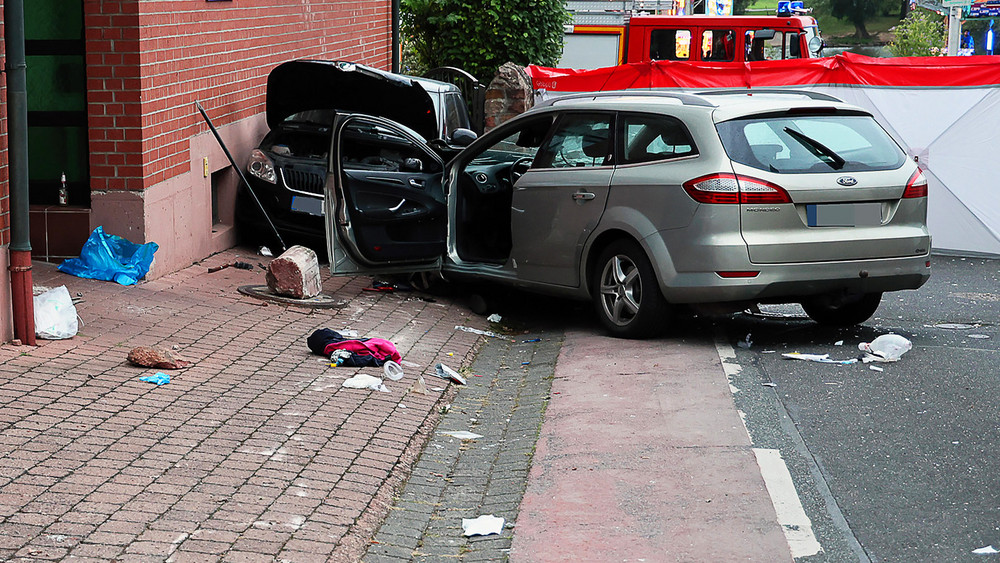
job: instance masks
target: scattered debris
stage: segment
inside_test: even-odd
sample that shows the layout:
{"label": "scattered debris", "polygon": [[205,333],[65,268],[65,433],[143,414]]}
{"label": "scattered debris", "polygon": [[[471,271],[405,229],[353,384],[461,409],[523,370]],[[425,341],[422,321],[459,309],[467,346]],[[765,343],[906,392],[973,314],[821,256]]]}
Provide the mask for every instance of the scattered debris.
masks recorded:
{"label": "scattered debris", "polygon": [[388,359],[383,366],[383,370],[386,377],[387,378],[394,381],[398,381],[402,379],[404,375],[402,367],[394,361]]}
{"label": "scattered debris", "polygon": [[1000,553],[1000,550],[998,550],[991,545],[989,545],[984,547],[973,550],[972,553],[977,555],[994,554]]}
{"label": "scattered debris", "polygon": [[164,369],[180,369],[190,365],[190,362],[186,361],[170,350],[160,347],[139,346],[131,350],[127,356],[127,361],[137,366]]}
{"label": "scattered debris", "polygon": [[425,382],[422,375],[418,375],[416,380],[411,386],[407,392],[410,392],[427,395],[427,388]]}
{"label": "scattered debris", "polygon": [[506,339],[506,337],[500,334],[490,331],[486,331],[469,327],[461,326],[455,326],[455,330],[459,330],[480,335],[497,338]]}
{"label": "scattered debris", "polygon": [[855,358],[845,360],[834,360],[829,357],[829,354],[804,354],[797,352],[790,353],[785,353],[781,355],[786,358],[823,363],[844,365],[853,364],[859,361]]}
{"label": "scattered debris", "polygon": [[933,326],[933,328],[938,328],[950,330],[966,330],[978,327],[978,324],[956,323],[939,323]]}
{"label": "scattered debris", "polygon": [[535,339],[529,339],[521,341],[524,343],[530,343],[539,342],[542,340],[539,338],[533,338]]}
{"label": "scattered debris", "polygon": [[504,518],[491,515],[484,515],[474,519],[462,519],[463,536],[485,535],[500,534],[503,528],[505,522]]}
{"label": "scattered debris", "polygon": [[272,251],[266,246],[261,246],[258,251],[259,254],[266,257],[272,257],[273,255]]}
{"label": "scattered debris", "polygon": [[968,338],[977,339],[989,339],[990,337],[989,335],[983,334],[970,334],[969,333]]}
{"label": "scattered debris", "polygon": [[844,344],[844,340],[839,340],[834,343],[835,346],[843,346]]}
{"label": "scattered debris", "polygon": [[435,365],[435,371],[434,375],[440,378],[450,380],[460,384],[464,385],[468,382],[462,376],[452,369],[441,363]]}
{"label": "scattered debris", "polygon": [[373,280],[371,286],[363,288],[362,287],[363,291],[382,292],[390,293],[396,291],[396,286],[387,282]]}
{"label": "scattered debris", "polygon": [[353,377],[346,380],[342,383],[342,387],[356,389],[369,389],[384,392],[389,392],[388,388],[386,388],[381,379],[367,374],[358,374]]}
{"label": "scattered debris", "polygon": [[170,375],[166,373],[162,372],[158,372],[153,375],[138,378],[142,381],[147,382],[154,383],[159,386],[166,384],[170,382]]}
{"label": "scattered debris", "polygon": [[38,338],[53,340],[73,338],[77,333],[79,328],[77,311],[66,286],[58,286],[33,297],[33,301],[35,333]]}
{"label": "scattered debris", "polygon": [[240,261],[236,261],[217,266],[208,268],[208,273],[214,273],[230,267],[233,267],[239,269],[252,271],[254,268],[252,264],[245,262]]}
{"label": "scattered debris", "polygon": [[773,382],[767,381],[769,382],[763,382],[762,385],[766,387],[770,387],[773,388],[777,387],[777,384]]}
{"label": "scattered debris", "polygon": [[900,357],[912,348],[912,344],[909,340],[902,336],[890,333],[877,337],[870,343],[860,343],[858,346],[859,350],[863,351],[870,355],[871,359],[867,355],[864,359],[865,363],[872,361],[893,362],[898,361]]}
{"label": "scattered debris", "polygon": [[502,319],[501,315],[494,313],[487,317],[487,321],[491,323],[500,323]]}
{"label": "scattered debris", "polygon": [[750,349],[752,345],[751,335],[752,334],[748,333],[744,340],[738,342],[738,347],[746,349]]}
{"label": "scattered debris", "polygon": [[869,369],[875,371],[882,372],[885,370],[882,367],[874,365],[870,365],[869,368]]}
{"label": "scattered debris", "polygon": [[439,434],[451,436],[463,440],[471,440],[476,439],[483,438],[483,436],[478,434],[467,431],[443,431]]}

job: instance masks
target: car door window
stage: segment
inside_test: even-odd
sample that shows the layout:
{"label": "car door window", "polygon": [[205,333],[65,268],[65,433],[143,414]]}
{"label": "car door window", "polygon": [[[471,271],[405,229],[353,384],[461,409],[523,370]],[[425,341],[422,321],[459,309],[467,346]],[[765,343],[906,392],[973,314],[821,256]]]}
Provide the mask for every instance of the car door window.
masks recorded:
{"label": "car door window", "polygon": [[730,29],[715,29],[711,30],[705,30],[702,35],[701,54],[701,60],[706,61],[733,61],[735,54],[734,44],[735,42],[735,32]]}
{"label": "car door window", "polygon": [[669,116],[655,115],[624,114],[621,118],[624,141],[624,154],[621,160],[621,164],[631,164],[691,156],[698,153],[691,136],[680,121]]}
{"label": "car door window", "polygon": [[658,29],[652,31],[650,35],[650,60],[688,60],[690,56],[690,50],[692,35],[691,31],[686,29]]}
{"label": "car door window", "polygon": [[539,151],[532,168],[569,168],[602,166],[606,164],[611,154],[611,115],[570,114],[563,117],[557,125],[552,135]]}

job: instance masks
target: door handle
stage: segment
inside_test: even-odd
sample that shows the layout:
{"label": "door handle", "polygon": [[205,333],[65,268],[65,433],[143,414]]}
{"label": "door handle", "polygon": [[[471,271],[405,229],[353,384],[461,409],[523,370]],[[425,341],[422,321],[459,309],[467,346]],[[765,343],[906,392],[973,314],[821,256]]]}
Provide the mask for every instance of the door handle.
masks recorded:
{"label": "door handle", "polygon": [[409,180],[409,185],[414,188],[419,189],[424,189],[425,185],[425,179],[411,178]]}
{"label": "door handle", "polygon": [[595,199],[595,194],[588,192],[576,192],[572,195],[572,199],[576,201],[587,201]]}

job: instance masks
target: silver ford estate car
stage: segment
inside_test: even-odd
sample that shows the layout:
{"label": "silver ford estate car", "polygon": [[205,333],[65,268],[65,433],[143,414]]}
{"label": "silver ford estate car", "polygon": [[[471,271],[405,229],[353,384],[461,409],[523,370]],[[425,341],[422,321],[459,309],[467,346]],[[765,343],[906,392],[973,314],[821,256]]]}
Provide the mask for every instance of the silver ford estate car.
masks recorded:
{"label": "silver ford estate car", "polygon": [[[669,326],[674,305],[714,305],[736,311],[760,303],[799,303],[816,323],[841,326],[861,323],[873,315],[884,292],[918,288],[929,279],[931,240],[926,226],[927,182],[919,169],[867,111],[822,94],[790,91],[692,94],[632,91],[567,96],[544,103],[481,137],[446,164],[413,130],[383,118],[365,115],[338,115],[334,125],[324,203],[331,271],[342,274],[440,271],[447,277],[490,280],[530,290],[592,301],[603,326],[614,336],[648,337]],[[399,164],[394,167],[368,165],[371,155]]]}

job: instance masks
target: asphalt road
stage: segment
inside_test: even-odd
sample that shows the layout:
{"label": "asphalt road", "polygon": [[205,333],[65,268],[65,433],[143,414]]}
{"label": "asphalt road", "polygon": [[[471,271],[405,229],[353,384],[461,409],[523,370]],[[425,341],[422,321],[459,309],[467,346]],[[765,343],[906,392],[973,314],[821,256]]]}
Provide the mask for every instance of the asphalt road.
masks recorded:
{"label": "asphalt road", "polygon": [[[1000,549],[1000,439],[1000,328],[1000,261],[934,256],[931,280],[920,290],[887,294],[875,316],[862,326],[845,329],[821,328],[807,319],[797,306],[765,307],[762,315],[741,314],[719,317],[679,316],[667,337],[702,338],[734,351],[740,369],[731,379],[736,407],[742,412],[755,447],[780,450],[823,552],[799,561],[931,561],[935,562],[1000,560],[1000,555],[978,555],[972,551],[991,545]],[[575,304],[513,292],[490,304],[509,323],[523,323],[532,330],[557,323],[563,329],[600,330],[587,304]],[[857,345],[887,333],[903,335],[914,347],[896,363],[836,365],[784,359],[783,352],[826,354],[838,360],[859,357]]]}

